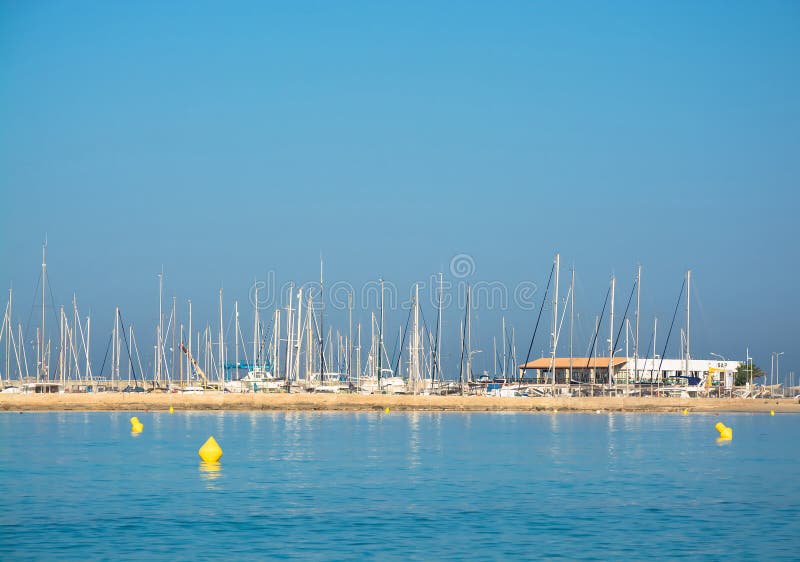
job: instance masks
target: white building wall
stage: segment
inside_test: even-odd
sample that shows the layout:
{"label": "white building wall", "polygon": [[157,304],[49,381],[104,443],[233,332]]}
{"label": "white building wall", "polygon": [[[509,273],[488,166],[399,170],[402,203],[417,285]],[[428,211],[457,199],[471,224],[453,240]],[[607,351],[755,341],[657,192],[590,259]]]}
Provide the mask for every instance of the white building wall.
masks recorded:
{"label": "white building wall", "polygon": [[[685,366],[684,360],[678,359],[638,359],[636,367],[634,367],[634,358],[628,358],[628,362],[617,374],[617,378],[622,377],[623,379],[630,373],[631,381],[638,380],[647,382],[651,380],[652,371],[652,380],[656,381],[677,376],[687,376],[683,373]],[[723,361],[715,359],[691,359],[689,363],[690,376],[695,376],[706,380],[711,369],[716,369],[712,374],[712,380],[717,383],[725,383],[727,374],[733,374],[742,362],[738,361]],[[638,376],[634,374],[634,370],[638,371]],[[729,375],[728,380],[732,379]]]}

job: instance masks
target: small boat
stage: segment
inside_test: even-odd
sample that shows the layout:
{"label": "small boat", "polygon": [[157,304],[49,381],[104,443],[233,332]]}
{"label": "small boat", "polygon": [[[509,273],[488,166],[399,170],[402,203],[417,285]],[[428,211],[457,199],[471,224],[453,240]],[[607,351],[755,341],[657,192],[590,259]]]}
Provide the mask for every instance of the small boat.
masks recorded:
{"label": "small boat", "polygon": [[[307,389],[312,392],[335,393],[346,392],[350,390],[350,385],[348,381],[347,375],[336,372],[325,372],[322,378],[322,383],[311,385]],[[310,378],[313,380],[319,380],[319,373],[312,373]]]}
{"label": "small boat", "polygon": [[65,391],[63,384],[54,382],[33,382],[24,384],[24,393],[52,393],[63,394]]}
{"label": "small boat", "polygon": [[204,387],[198,386],[186,386],[179,390],[184,394],[203,394],[205,391]]}
{"label": "small boat", "polygon": [[[377,376],[370,377],[362,377],[359,381],[358,387],[362,393],[377,393],[400,394],[407,392],[406,382],[402,377],[394,376],[382,376],[379,385]],[[392,370],[386,369],[390,375]]]}
{"label": "small boat", "polygon": [[285,387],[285,381],[274,376],[272,372],[262,367],[257,367],[252,370],[244,377],[237,382],[241,383],[244,392],[273,392]]}

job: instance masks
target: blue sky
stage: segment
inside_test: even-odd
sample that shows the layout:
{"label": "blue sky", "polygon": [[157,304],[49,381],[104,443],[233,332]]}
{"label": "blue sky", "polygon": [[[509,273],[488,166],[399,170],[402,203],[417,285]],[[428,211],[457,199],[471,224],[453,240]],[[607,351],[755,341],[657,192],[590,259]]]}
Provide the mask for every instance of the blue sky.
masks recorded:
{"label": "blue sky", "polygon": [[[757,362],[768,368],[770,351],[785,351],[780,370],[800,370],[797,217],[800,162],[800,10],[796,2],[524,2],[492,3],[406,2],[236,2],[4,2],[0,4],[0,188],[2,195],[0,280],[15,287],[16,314],[24,323],[29,315],[39,268],[41,242],[47,234],[55,298],[68,303],[74,291],[102,334],[109,329],[114,306],[120,305],[145,340],[157,318],[157,272],[166,271],[165,296],[194,300],[197,314],[214,320],[218,287],[223,286],[228,310],[234,297],[245,303],[251,281],[271,270],[281,282],[315,280],[323,253],[327,280],[361,285],[382,276],[407,293],[412,283],[448,269],[454,254],[470,254],[476,266],[470,282],[545,283],[554,252],[577,271],[576,305],[589,332],[612,272],[619,277],[618,316],[626,299],[637,262],[643,265],[642,325],[668,321],[686,268],[694,270],[693,355],[720,354],[741,359],[748,345]],[[514,308],[475,311],[475,346],[489,350],[503,313],[517,329],[519,349],[530,335],[536,314]],[[445,317],[451,355],[457,353],[459,309]],[[406,319],[399,311],[388,322],[397,328]],[[330,320],[343,327],[343,317],[332,312]]]}

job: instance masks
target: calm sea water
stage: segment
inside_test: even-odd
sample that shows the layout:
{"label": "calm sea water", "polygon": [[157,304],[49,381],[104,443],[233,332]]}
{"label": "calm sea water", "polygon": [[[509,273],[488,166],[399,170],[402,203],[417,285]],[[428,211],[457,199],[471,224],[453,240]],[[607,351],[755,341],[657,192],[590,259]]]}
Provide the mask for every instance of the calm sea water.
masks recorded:
{"label": "calm sea water", "polygon": [[[720,415],[734,430],[734,441],[722,446],[716,442],[715,415],[625,414],[292,413],[174,413],[135,413],[146,427],[137,437],[130,433],[129,413],[0,413],[0,559],[235,559],[252,558],[351,559],[675,559],[800,559],[800,417],[788,415]],[[201,463],[196,451],[209,435],[215,435],[225,452],[217,471]]]}

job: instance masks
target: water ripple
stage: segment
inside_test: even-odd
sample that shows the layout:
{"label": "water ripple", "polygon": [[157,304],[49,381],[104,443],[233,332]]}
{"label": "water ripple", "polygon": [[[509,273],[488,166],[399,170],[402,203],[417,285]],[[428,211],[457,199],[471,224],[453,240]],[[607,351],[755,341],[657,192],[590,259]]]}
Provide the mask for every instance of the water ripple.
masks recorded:
{"label": "water ripple", "polygon": [[[800,451],[791,445],[800,418],[789,416],[771,419],[749,415],[726,415],[726,423],[735,427],[735,440],[723,448],[714,443],[714,416],[540,414],[428,414],[226,413],[138,414],[146,430],[132,439],[125,414],[85,413],[0,414],[0,556],[4,559],[140,559],[167,560],[279,558],[309,559],[490,560],[553,558],[590,560],[662,558],[796,559],[800,533],[800,484],[795,476]],[[219,465],[207,466],[198,459],[197,448],[212,434],[225,450]]]}

